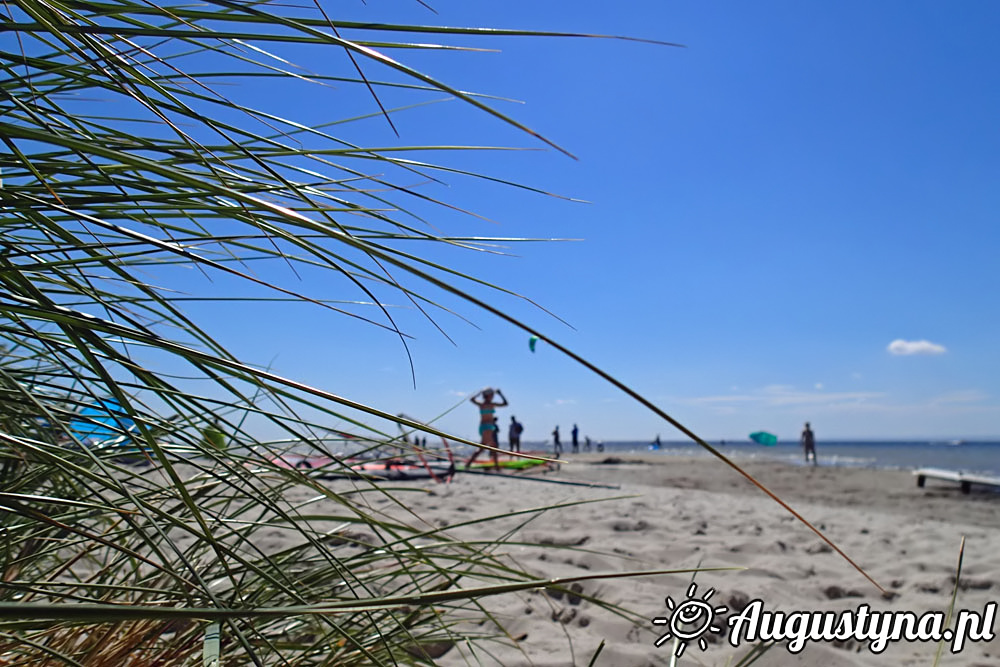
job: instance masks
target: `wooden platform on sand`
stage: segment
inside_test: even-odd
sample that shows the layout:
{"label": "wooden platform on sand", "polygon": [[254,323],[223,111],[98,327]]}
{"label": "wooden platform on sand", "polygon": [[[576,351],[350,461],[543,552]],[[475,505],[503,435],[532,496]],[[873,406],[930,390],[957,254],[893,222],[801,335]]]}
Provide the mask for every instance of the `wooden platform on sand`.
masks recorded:
{"label": "wooden platform on sand", "polygon": [[921,468],[912,472],[917,478],[917,486],[923,488],[927,479],[934,479],[959,483],[962,493],[966,494],[970,493],[972,484],[1000,488],[1000,477],[971,474],[956,471],[937,468]]}

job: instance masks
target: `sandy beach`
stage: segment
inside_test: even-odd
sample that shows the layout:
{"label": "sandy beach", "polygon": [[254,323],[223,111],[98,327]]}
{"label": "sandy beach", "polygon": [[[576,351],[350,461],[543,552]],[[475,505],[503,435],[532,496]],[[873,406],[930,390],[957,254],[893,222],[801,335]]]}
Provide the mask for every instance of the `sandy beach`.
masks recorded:
{"label": "sandy beach", "polygon": [[[590,454],[576,456],[549,477],[621,486],[619,490],[575,487],[482,475],[457,475],[452,484],[412,483],[426,492],[407,494],[408,507],[434,526],[451,526],[476,518],[520,509],[603,498],[617,498],[547,512],[518,528],[524,517],[505,520],[513,532],[505,554],[542,578],[637,570],[742,567],[738,570],[701,572],[694,576],[699,599],[712,588],[711,605],[728,607],[714,616],[717,626],[758,598],[766,611],[844,611],[868,604],[872,611],[921,613],[948,609],[961,539],[967,540],[956,608],[982,612],[986,604],[1000,598],[1000,529],[1000,495],[987,492],[960,493],[956,485],[930,483],[920,489],[909,472],[838,468],[810,468],[772,463],[749,463],[745,468],[832,539],[888,592],[884,594],[805,526],[720,461],[659,456]],[[652,618],[668,616],[667,596],[677,604],[687,599],[691,573],[581,582],[568,594],[557,590],[490,597],[484,603],[517,641],[517,648],[490,645],[484,652],[457,646],[439,659],[439,664],[587,665],[603,639],[606,644],[595,665],[667,665],[675,643],[653,644],[665,629],[653,625]],[[867,642],[808,643],[797,655],[778,644],[754,665],[811,665],[833,667],[876,665],[933,665],[936,642],[895,642],[873,655]],[[751,646],[731,647],[724,636],[706,632],[707,651],[692,637],[677,665],[725,665],[746,653]],[[960,653],[943,652],[941,665],[977,667],[1000,664],[1000,647],[986,641],[966,644]],[[635,613],[638,624],[596,607],[586,597],[596,596]],[[456,528],[464,539],[498,531],[496,523]],[[524,546],[515,542],[538,542],[558,549]]]}

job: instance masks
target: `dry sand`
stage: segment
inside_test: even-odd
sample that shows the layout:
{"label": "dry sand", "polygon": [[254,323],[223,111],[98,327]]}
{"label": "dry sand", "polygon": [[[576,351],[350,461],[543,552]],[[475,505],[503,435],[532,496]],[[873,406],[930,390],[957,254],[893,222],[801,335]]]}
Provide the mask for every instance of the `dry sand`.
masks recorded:
{"label": "dry sand", "polygon": [[[615,455],[579,455],[551,477],[621,485],[620,491],[545,484],[531,481],[459,474],[451,485],[423,484],[432,494],[406,494],[412,509],[435,525],[456,524],[474,517],[563,502],[628,495],[632,497],[566,508],[541,515],[514,537],[566,547],[557,550],[509,545],[505,551],[542,578],[639,569],[742,567],[740,571],[703,572],[696,575],[699,596],[714,587],[711,603],[737,609],[757,598],[768,611],[839,611],[867,604],[873,610],[922,612],[948,609],[960,541],[967,540],[957,607],[981,611],[987,603],[1000,599],[1000,494],[977,492],[963,496],[955,485],[929,483],[921,490],[909,472],[749,463],[745,467],[833,540],[889,592],[886,596],[784,509],[719,461],[617,454],[622,463],[601,463]],[[578,595],[535,593],[490,598],[486,604],[519,640],[519,650],[490,646],[491,655],[452,649],[439,664],[587,665],[602,639],[607,643],[596,665],[668,665],[673,644],[652,645],[663,629],[648,622],[637,627],[585,599],[595,595],[650,619],[668,614],[665,597],[684,602],[692,574],[582,582]],[[758,667],[805,665],[836,667],[875,665],[933,665],[936,643],[892,643],[879,655],[872,654],[864,642],[812,643],[795,656],[779,645],[754,664]],[[679,665],[725,665],[750,647],[733,648],[709,632],[707,651],[689,643]],[[941,665],[972,667],[1000,666],[1000,645],[996,641],[969,644],[958,654],[944,653]],[[488,526],[461,529],[463,538],[498,529]]]}

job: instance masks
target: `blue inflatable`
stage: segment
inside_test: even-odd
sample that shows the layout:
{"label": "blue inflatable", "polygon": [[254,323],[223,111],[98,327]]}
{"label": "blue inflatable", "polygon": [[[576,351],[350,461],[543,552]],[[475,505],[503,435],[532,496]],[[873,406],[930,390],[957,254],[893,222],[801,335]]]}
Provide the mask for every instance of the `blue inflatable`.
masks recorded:
{"label": "blue inflatable", "polygon": [[131,439],[125,434],[134,432],[136,428],[135,423],[127,414],[116,399],[111,398],[100,400],[96,403],[80,410],[79,415],[87,419],[76,419],[70,422],[70,429],[77,438],[86,444],[111,444],[120,445],[131,444]]}

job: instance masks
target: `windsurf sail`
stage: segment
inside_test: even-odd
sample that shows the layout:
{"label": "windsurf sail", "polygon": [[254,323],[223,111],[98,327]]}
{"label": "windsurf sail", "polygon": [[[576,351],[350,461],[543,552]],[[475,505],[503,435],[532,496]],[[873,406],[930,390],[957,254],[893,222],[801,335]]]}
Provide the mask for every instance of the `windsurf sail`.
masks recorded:
{"label": "windsurf sail", "polygon": [[497,466],[502,469],[515,470],[525,470],[549,463],[544,460],[527,458],[511,457],[509,458],[499,458],[496,465],[490,460],[481,461],[473,463],[469,468],[478,469],[492,469]]}

